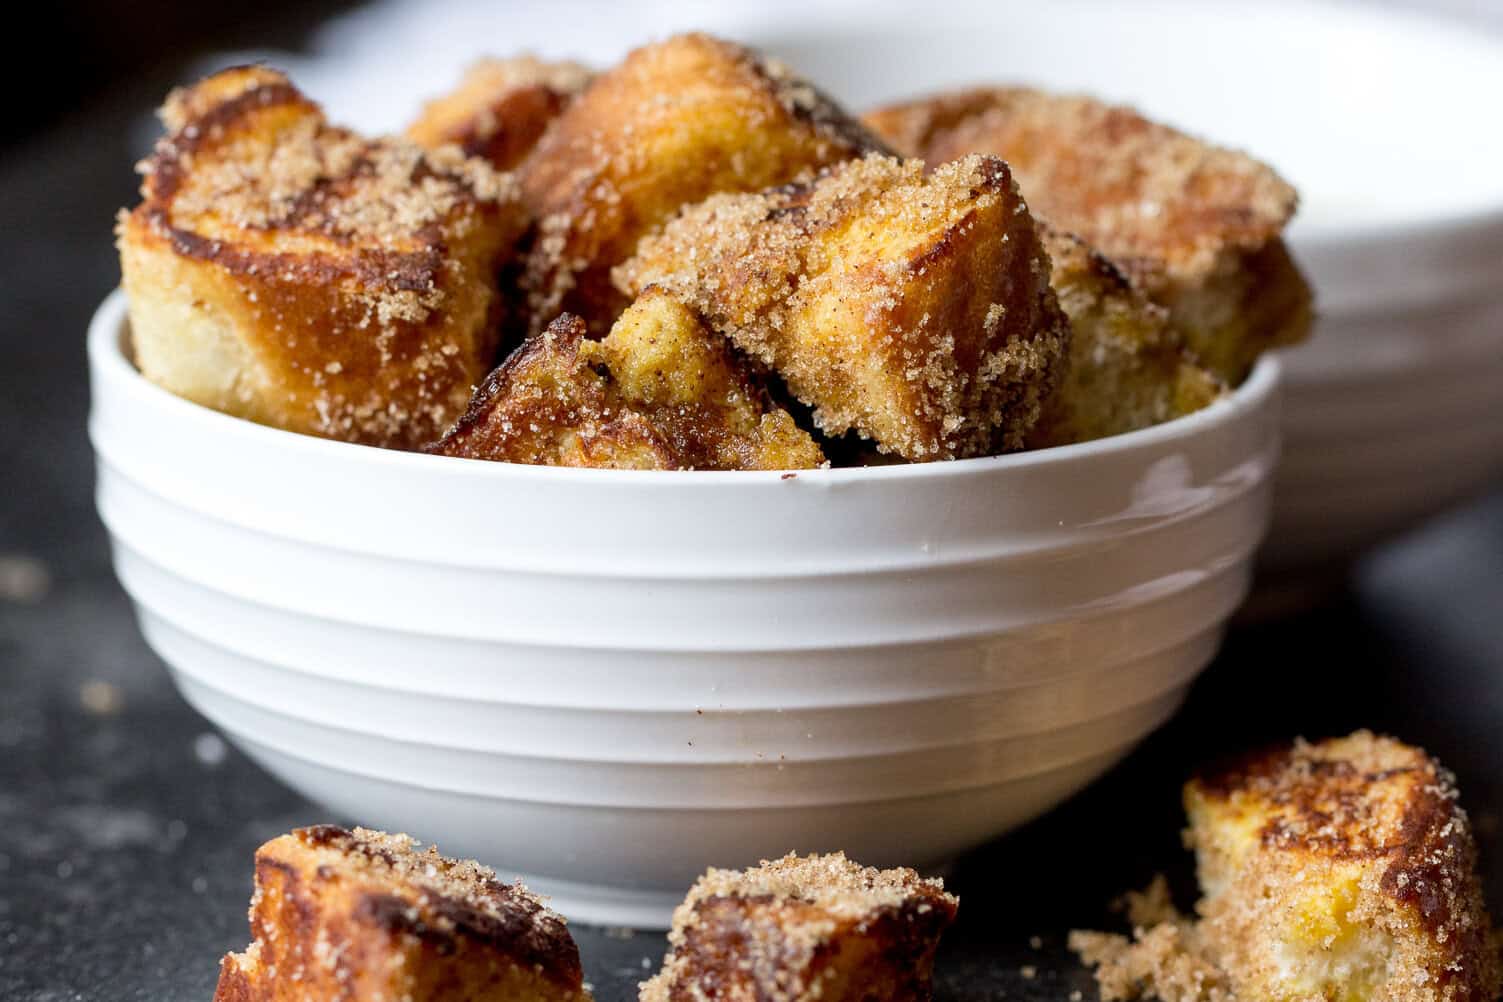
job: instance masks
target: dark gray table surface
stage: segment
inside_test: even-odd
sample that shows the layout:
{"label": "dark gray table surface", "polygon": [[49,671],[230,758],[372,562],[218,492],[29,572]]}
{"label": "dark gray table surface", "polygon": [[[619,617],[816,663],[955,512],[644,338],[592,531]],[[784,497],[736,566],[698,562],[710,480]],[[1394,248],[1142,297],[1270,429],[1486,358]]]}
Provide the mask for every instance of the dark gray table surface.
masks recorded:
{"label": "dark gray table surface", "polygon": [[[104,534],[93,511],[83,334],[90,311],[117,279],[110,229],[114,210],[132,199],[131,155],[121,123],[157,86],[142,82],[6,158],[0,168],[0,726],[0,1000],[208,1000],[221,954],[245,944],[251,853],[261,841],[295,826],[330,819],[327,813],[283,788],[222,741],[176,694],[162,665],[145,646],[111,571]],[[1503,911],[1503,739],[1503,494],[1494,494],[1392,544],[1355,568],[1348,587],[1315,612],[1235,630],[1177,718],[1105,779],[1046,818],[960,861],[949,882],[962,898],[962,918],[942,949],[937,979],[939,999],[1064,999],[1077,988],[1093,999],[1091,979],[1062,949],[1066,929],[1111,921],[1105,902],[1162,869],[1189,895],[1189,863],[1179,845],[1178,786],[1191,765],[1207,757],[1291,734],[1324,735],[1369,725],[1424,744],[1455,769],[1481,835],[1490,900]],[[578,928],[588,978],[604,1001],[627,999],[662,955],[662,937]]]}

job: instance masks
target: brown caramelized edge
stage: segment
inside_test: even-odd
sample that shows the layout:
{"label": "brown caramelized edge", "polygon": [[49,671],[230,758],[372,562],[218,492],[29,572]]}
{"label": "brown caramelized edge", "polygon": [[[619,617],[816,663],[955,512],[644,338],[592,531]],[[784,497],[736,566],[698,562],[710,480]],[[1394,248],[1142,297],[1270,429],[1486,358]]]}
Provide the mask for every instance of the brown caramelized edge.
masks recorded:
{"label": "brown caramelized edge", "polygon": [[[172,202],[189,168],[186,162],[259,110],[284,105],[299,105],[322,118],[322,111],[287,80],[274,83],[263,82],[217,104],[184,122],[174,133],[160,141],[148,162],[150,175],[143,201],[135,211],[158,233],[166,237],[179,255],[216,264],[233,274],[263,278],[294,271],[299,280],[328,284],[342,278],[352,278],[364,286],[416,292],[428,291],[437,283],[442,271],[445,244],[442,221],[426,224],[413,234],[420,248],[404,252],[362,246],[345,258],[316,253],[290,255],[249,250],[178,227],[172,220]],[[349,172],[330,183],[350,179],[368,163],[365,154],[355,159]],[[419,169],[427,176],[443,176],[425,160]],[[307,210],[305,200],[293,206],[292,220]],[[345,236],[324,231],[323,236],[348,244]],[[376,144],[367,141],[366,152]],[[252,67],[233,67],[224,72]],[[475,198],[477,208],[485,203]]]}
{"label": "brown caramelized edge", "polygon": [[543,334],[524,339],[500,364],[493,368],[475,389],[465,411],[439,440],[425,447],[423,451],[437,455],[453,455],[448,450],[452,443],[485,424],[497,397],[504,392],[512,376],[540,356],[563,349],[572,357],[576,354],[579,343],[588,336],[584,320],[572,314],[563,313],[550,323]]}
{"label": "brown caramelized edge", "polygon": [[[1375,772],[1362,772],[1350,762],[1301,756],[1293,744],[1279,744],[1252,751],[1209,766],[1194,777],[1198,787],[1209,799],[1226,800],[1257,782],[1272,784],[1267,793],[1282,810],[1317,820],[1329,818],[1320,808],[1318,791],[1323,777],[1338,777],[1366,783],[1382,782],[1401,775],[1419,774],[1404,806],[1396,837],[1387,843],[1369,848],[1334,843],[1331,839],[1292,838],[1276,817],[1259,830],[1263,846],[1301,850],[1340,860],[1371,861],[1390,859],[1379,882],[1384,895],[1413,908],[1431,934],[1456,925],[1455,896],[1445,892],[1472,878],[1465,870],[1475,861],[1475,847],[1464,816],[1456,803],[1456,793],[1451,776],[1423,751],[1416,750],[1420,764]],[[1283,775],[1296,760],[1309,766],[1310,776],[1290,783]]]}
{"label": "brown caramelized edge", "polygon": [[[422,883],[425,907],[453,928],[439,928],[414,913],[412,903],[397,894],[363,891],[354,909],[357,918],[391,932],[413,935],[442,953],[452,952],[459,937],[498,950],[573,991],[580,991],[583,975],[577,946],[561,918],[548,914],[549,920],[537,921],[548,909],[527,890],[490,879],[482,887],[499,901],[500,918],[461,898],[443,894]],[[325,824],[295,830],[292,834],[309,847],[333,849],[394,864],[395,856],[384,847],[362,839],[346,828]]]}

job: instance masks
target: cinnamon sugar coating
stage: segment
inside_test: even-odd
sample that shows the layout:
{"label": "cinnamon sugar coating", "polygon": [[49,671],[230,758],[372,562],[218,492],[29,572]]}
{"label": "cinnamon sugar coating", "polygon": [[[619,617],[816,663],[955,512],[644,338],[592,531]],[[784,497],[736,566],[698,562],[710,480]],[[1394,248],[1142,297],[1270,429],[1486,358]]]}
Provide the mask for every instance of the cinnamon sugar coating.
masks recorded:
{"label": "cinnamon sugar coating", "polygon": [[215,1002],[289,1002],[312,999],[339,999],[348,1002],[438,1002],[459,997],[484,1002],[588,1002],[577,950],[563,920],[520,884],[500,884],[493,871],[474,862],[444,858],[432,847],[422,851],[408,836],[323,825],[297,830],[266,843],[257,852],[250,916],[252,943],[245,952],[224,957]]}
{"label": "cinnamon sugar coating", "polygon": [[431,154],[403,141],[366,139],[327,123],[321,112],[280,74],[258,66],[227,70],[170,96],[161,115],[170,132],[143,165],[142,203],[120,218],[117,232],[137,363],[144,375],[175,393],[216,409],[294,431],[370,444],[414,448],[433,440],[462,411],[471,386],[493,362],[500,297],[495,275],[525,225],[511,180],[451,149]]}
{"label": "cinnamon sugar coating", "polygon": [[615,273],[624,291],[659,283],[690,304],[749,355],[777,371],[794,395],[813,408],[817,425],[830,436],[857,429],[885,451],[915,462],[960,458],[1019,448],[1038,418],[1067,348],[1068,327],[1049,285],[1049,261],[1006,165],[996,157],[968,157],[925,175],[922,163],[873,155],[829,169],[811,182],[750,194],[716,196],[685,210]]}
{"label": "cinnamon sugar coating", "polygon": [[1239,383],[1262,350],[1304,339],[1311,319],[1311,293],[1280,238],[1297,205],[1296,191],[1267,166],[1239,152],[1216,147],[1149,120],[1129,108],[1109,105],[1087,97],[1052,94],[1027,88],[1005,87],[966,90],[890,106],[868,113],[863,121],[901,152],[938,164],[970,153],[991,153],[1007,160],[1033,210],[1043,219],[1082,237],[1118,265],[1155,301],[1169,308],[1171,320],[1199,360],[1231,384]]}
{"label": "cinnamon sugar coating", "polygon": [[[1104,999],[1134,998],[1148,989],[1168,1002],[1217,1002],[1230,997],[1285,1002],[1493,1002],[1500,990],[1499,967],[1476,871],[1476,846],[1451,776],[1420,749],[1361,730],[1345,738],[1277,747],[1204,771],[1185,787],[1189,845],[1195,850],[1202,893],[1198,923],[1176,917],[1152,925],[1140,917],[1134,943],[1101,934],[1076,934],[1071,941],[1098,969]],[[1197,979],[1173,976],[1175,970],[1213,972]]]}
{"label": "cinnamon sugar coating", "polygon": [[808,469],[825,462],[816,442],[767,396],[750,370],[723,339],[704,328],[693,312],[663,291],[649,288],[620,318],[604,341],[588,341],[582,320],[566,314],[517,350],[477,391],[469,411],[432,451],[444,455],[531,464],[662,470]]}
{"label": "cinnamon sugar coating", "polygon": [[1028,448],[1042,448],[1092,440],[1144,428],[1199,410],[1226,393],[1225,384],[1191,357],[1178,333],[1169,325],[1166,311],[1151,302],[1106,259],[1078,238],[1048,226],[1040,227],[1051,262],[1051,284],[1070,323],[1072,333],[1068,363],[1052,394],[1044,401],[1042,417],[1027,437]]}
{"label": "cinnamon sugar coating", "polygon": [[939,938],[955,917],[959,901],[944,891],[941,881],[922,879],[909,869],[880,870],[861,866],[839,854],[784,857],[745,871],[708,870],[675,912],[669,939],[671,949],[659,974],[641,985],[641,1002],[796,1002],[819,999],[825,1002],[920,1002],[930,998],[932,965]]}
{"label": "cinnamon sugar coating", "polygon": [[538,227],[526,272],[532,332],[538,331],[563,310],[583,317],[593,335],[603,335],[628,301],[611,286],[610,269],[631,255],[638,241],[684,206],[717,192],[753,191],[789,181],[881,145],[810,85],[780,65],[738,45],[701,34],[685,34],[632,51],[620,65],[603,74],[570,106],[519,168],[522,196]]}
{"label": "cinnamon sugar coating", "polygon": [[466,155],[481,157],[503,172],[515,168],[535,145],[549,126],[591,81],[593,74],[586,66],[570,61],[543,61],[529,54],[504,59],[488,58],[473,63],[453,90],[428,102],[406,131],[408,139],[430,149],[456,143]]}

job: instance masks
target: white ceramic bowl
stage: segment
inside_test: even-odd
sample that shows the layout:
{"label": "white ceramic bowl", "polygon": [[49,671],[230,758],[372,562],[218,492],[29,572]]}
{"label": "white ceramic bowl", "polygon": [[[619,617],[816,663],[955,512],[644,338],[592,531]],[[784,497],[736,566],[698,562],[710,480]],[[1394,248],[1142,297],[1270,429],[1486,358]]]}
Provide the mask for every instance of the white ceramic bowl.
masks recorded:
{"label": "white ceramic bowl", "polygon": [[1154,117],[1251,152],[1275,165],[1302,190],[1302,207],[1289,236],[1316,289],[1320,319],[1310,344],[1285,354],[1284,460],[1275,494],[1273,528],[1260,561],[1275,577],[1339,566],[1368,546],[1503,477],[1503,135],[1492,127],[1494,96],[1503,92],[1503,38],[1442,19],[1375,5],[1274,1],[1253,3],[1164,0],[1127,4],[1082,0],[1024,4],[968,0],[940,4],[921,18],[897,0],[863,0],[859,15],[843,2],[745,26],[740,34],[803,67],[854,108],[977,81],[1023,81],[1135,103]]}
{"label": "white ceramic bowl", "polygon": [[185,696],[245,751],[297,790],[360,822],[414,832],[523,876],[571,916],[600,923],[660,924],[706,864],[741,865],[789,850],[843,849],[872,864],[935,864],[1035,816],[1086,784],[1174,711],[1248,587],[1250,559],[1265,529],[1277,439],[1277,363],[1265,361],[1238,393],[1196,415],[1111,440],[1006,457],[912,466],[777,473],[650,473],[526,467],[384,451],[273,431],[187,403],[146,382],[127,360],[124,302],[117,292],[99,310],[89,336],[99,509],[147,639],[168,664]]}
{"label": "white ceramic bowl", "polygon": [[[782,55],[853,108],[979,81],[1023,81],[1135,103],[1151,115],[1269,160],[1301,189],[1303,205],[1289,236],[1318,293],[1316,340],[1286,355],[1284,454],[1269,541],[1259,559],[1272,580],[1326,577],[1369,546],[1503,477],[1503,129],[1492,128],[1494,95],[1503,93],[1503,35],[1387,4],[1304,0],[1142,0],[1127,5],[1109,0],[940,0],[917,14],[909,0],[762,0],[705,5],[673,1],[601,7],[590,0],[516,0],[505,15],[505,45],[607,64],[646,38],[697,27],[734,36]],[[426,5],[380,4],[335,22],[321,34],[314,58],[276,54],[337,116],[371,130],[401,129],[418,100],[445,87],[454,68],[496,47],[497,13],[486,0],[450,0],[439,18]]]}

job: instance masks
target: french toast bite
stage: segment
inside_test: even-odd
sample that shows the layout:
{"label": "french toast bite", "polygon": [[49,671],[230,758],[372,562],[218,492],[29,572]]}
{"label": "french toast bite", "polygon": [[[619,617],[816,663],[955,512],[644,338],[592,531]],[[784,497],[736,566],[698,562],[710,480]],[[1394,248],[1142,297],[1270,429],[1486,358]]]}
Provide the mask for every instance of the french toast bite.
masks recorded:
{"label": "french toast bite", "polygon": [[1137,291],[1113,265],[1078,238],[1048,226],[1040,226],[1051,263],[1051,282],[1072,331],[1068,362],[1052,394],[1044,401],[1041,419],[1027,435],[1028,448],[1041,448],[1092,440],[1144,428],[1199,410],[1226,393],[1223,382],[1191,358],[1178,334],[1169,326],[1166,312]]}
{"label": "french toast bite", "polygon": [[505,59],[488,58],[477,61],[466,71],[457,88],[427,103],[405,133],[410,140],[430,149],[456,143],[466,155],[482,157],[502,172],[514,169],[536,144],[548,127],[592,80],[592,73],[586,66],[570,61],[543,61],[529,54]]}
{"label": "french toast bite", "polygon": [[880,147],[880,143],[809,84],[778,63],[738,45],[701,34],[685,34],[632,51],[620,65],[602,75],[569,107],[518,170],[523,198],[538,227],[526,271],[532,332],[540,329],[562,310],[584,317],[593,336],[602,335],[629,301],[611,285],[610,270],[632,254],[638,241],[684,206],[717,192],[757,190],[793,180],[813,170]]}
{"label": "french toast bite", "polygon": [[288,430],[373,445],[416,448],[436,439],[464,408],[471,387],[495,361],[500,294],[495,273],[526,225],[510,179],[452,149],[431,154],[401,140],[367,140],[334,125],[281,74],[258,66],[227,70],[170,96],[161,114],[169,132],[145,164],[141,204],[120,216],[117,234],[136,362],[144,376],[179,395],[218,410]]}
{"label": "french toast bite", "polygon": [[1231,997],[1262,1002],[1494,1002],[1500,989],[1498,960],[1480,890],[1473,837],[1450,775],[1420,749],[1361,730],[1345,738],[1283,746],[1207,770],[1186,785],[1187,841],[1195,851],[1202,892],[1198,922],[1171,922],[1139,933],[1138,943],[1098,934],[1072,935],[1072,943],[1103,965],[1097,974],[1106,999],[1134,997],[1142,988],[1122,976],[1125,970],[1174,972],[1174,963],[1145,964],[1155,939],[1178,937],[1188,955],[1220,972],[1196,982],[1166,979],[1150,987],[1167,1002]]}
{"label": "french toast bite", "polygon": [[1421,750],[1366,731],[1314,744],[1299,742],[1204,772],[1186,785],[1185,800],[1204,898],[1199,907],[1205,937],[1242,997],[1274,1000],[1329,999],[1335,1002],[1432,1002],[1490,1002],[1499,996],[1499,974],[1476,871],[1476,850],[1466,814],[1459,806],[1452,776]]}
{"label": "french toast bite", "polygon": [[839,853],[829,855],[789,856],[744,871],[708,870],[674,913],[669,953],[660,972],[640,987],[640,1002],[813,1002],[926,1002],[931,996],[931,973],[940,937],[956,916],[958,902],[938,880],[922,879],[909,869],[880,870],[860,866]]}
{"label": "french toast bite", "polygon": [[303,1002],[318,998],[349,1002],[445,1002],[454,998],[481,1002],[588,1002],[577,948],[562,919],[520,884],[501,884],[488,867],[441,857],[433,847],[420,851],[408,836],[323,825],[297,830],[266,843],[256,852],[255,885],[250,912],[252,943],[246,951],[224,957],[215,1002]]}
{"label": "french toast bite", "polygon": [[1120,267],[1155,301],[1169,309],[1170,320],[1199,361],[1233,386],[1242,380],[1261,351],[1304,339],[1312,316],[1310,291],[1280,236],[1298,204],[1295,190],[1267,166],[1239,152],[1216,147],[1144,118],[1133,110],[1084,97],[1059,95],[1025,88],[979,88],[890,106],[868,113],[863,121],[902,153],[938,164],[971,153],[995,154],[1006,159],[1032,209],[1044,220],[1082,237]]}
{"label": "french toast bite", "polygon": [[432,451],[444,455],[530,464],[639,469],[806,469],[825,462],[819,447],[766,393],[724,340],[706,329],[692,311],[662,290],[650,288],[629,307],[602,342],[588,340],[582,319],[566,315],[526,342],[477,389],[471,409]]}
{"label": "french toast bite", "polygon": [[994,157],[967,157],[925,175],[922,163],[873,155],[831,168],[812,181],[752,194],[719,195],[684,210],[615,274],[624,291],[658,283],[680,297],[750,356],[777,371],[793,394],[811,408],[819,428],[831,437],[856,429],[885,451],[915,462],[960,458],[1019,448],[1037,420],[1067,347],[1068,327],[1049,284],[1049,259],[1005,163]]}

